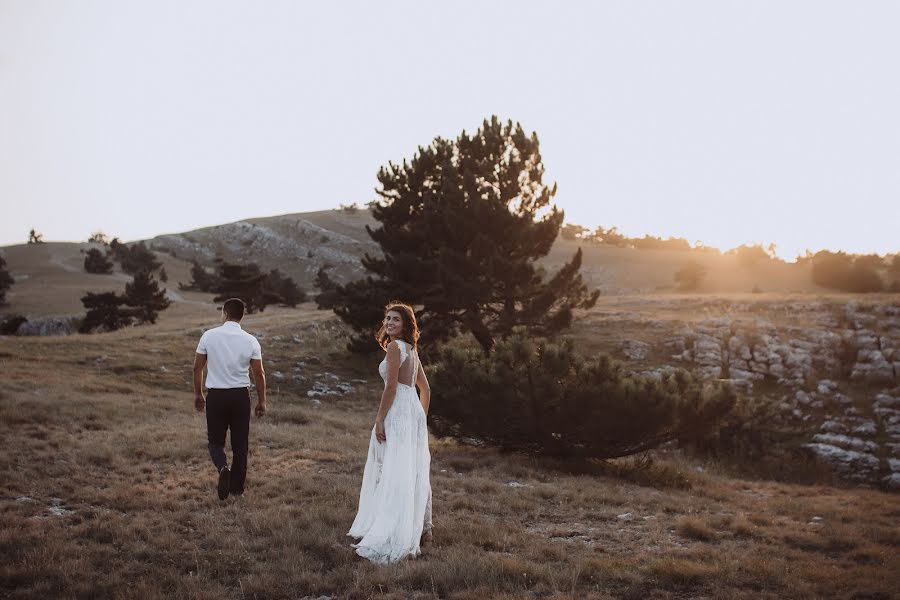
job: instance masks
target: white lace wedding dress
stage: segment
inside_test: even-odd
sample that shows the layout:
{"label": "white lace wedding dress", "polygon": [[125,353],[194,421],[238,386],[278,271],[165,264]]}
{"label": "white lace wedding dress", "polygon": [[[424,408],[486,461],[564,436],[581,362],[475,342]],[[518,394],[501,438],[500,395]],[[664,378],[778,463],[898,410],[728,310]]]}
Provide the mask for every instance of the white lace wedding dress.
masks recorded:
{"label": "white lace wedding dress", "polygon": [[[419,400],[415,385],[419,365],[417,353],[404,341],[396,340],[401,357],[396,396],[385,418],[386,442],[377,441],[373,427],[361,488],[358,513],[347,535],[361,540],[353,545],[358,555],[377,563],[393,562],[420,553],[420,539],[424,531],[431,531],[431,512],[430,457],[425,413]],[[386,381],[387,365],[385,358],[379,366],[379,373]]]}

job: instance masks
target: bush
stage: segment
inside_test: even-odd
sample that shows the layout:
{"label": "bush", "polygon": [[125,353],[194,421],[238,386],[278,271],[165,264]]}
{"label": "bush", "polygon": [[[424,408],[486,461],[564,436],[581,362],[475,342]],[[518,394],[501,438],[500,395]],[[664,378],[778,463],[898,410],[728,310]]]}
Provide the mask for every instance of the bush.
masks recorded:
{"label": "bush", "polygon": [[674,274],[674,279],[678,284],[678,289],[682,291],[693,291],[699,288],[700,284],[705,277],[707,272],[706,268],[695,261],[691,260],[686,263],[681,269]]}
{"label": "bush", "polygon": [[857,257],[841,252],[820,251],[811,257],[812,265],[812,278],[815,283],[822,286],[843,291],[859,293],[878,292],[884,290],[884,284],[871,259],[864,257]]}
{"label": "bush", "polygon": [[84,268],[86,272],[94,274],[111,274],[113,269],[113,264],[104,253],[95,248],[91,248],[86,253],[84,261]]}
{"label": "bush", "polygon": [[729,385],[698,382],[687,371],[679,370],[658,380],[631,375],[605,355],[589,359],[578,355],[570,341],[554,344],[542,339],[529,339],[519,332],[511,338],[498,342],[491,354],[455,348],[446,348],[433,371],[434,384],[441,390],[441,401],[433,404],[434,431],[439,435],[479,438],[507,449],[532,451],[564,457],[611,458],[636,454],[675,439],[701,437],[711,430],[731,409],[737,398]]}
{"label": "bush", "polygon": [[123,308],[125,301],[124,297],[114,292],[94,293],[87,292],[81,299],[83,305],[88,311],[79,328],[80,333],[90,333],[98,330],[113,331],[132,324],[134,317],[132,309]]}
{"label": "bush", "polygon": [[762,246],[757,244],[755,245],[743,245],[730,250],[725,254],[735,255],[740,266],[746,268],[751,268],[760,263],[766,263],[775,258],[775,248],[774,244],[770,244],[767,249]]}
{"label": "bush", "polygon": [[153,272],[159,269],[163,265],[156,258],[153,252],[142,242],[135,243],[130,246],[119,242],[118,238],[114,238],[110,243],[110,250],[114,258],[120,263],[122,270],[126,273],[133,275],[143,271]]}
{"label": "bush", "polygon": [[209,272],[196,260],[192,263],[191,274],[192,280],[187,285],[183,284],[179,284],[179,288],[184,291],[214,292],[217,282],[217,276]]}

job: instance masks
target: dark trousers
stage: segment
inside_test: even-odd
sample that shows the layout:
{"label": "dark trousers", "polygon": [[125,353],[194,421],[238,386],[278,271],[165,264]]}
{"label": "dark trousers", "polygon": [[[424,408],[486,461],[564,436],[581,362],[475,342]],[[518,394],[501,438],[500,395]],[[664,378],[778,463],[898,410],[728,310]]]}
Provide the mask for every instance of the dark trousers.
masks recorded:
{"label": "dark trousers", "polygon": [[209,451],[213,462],[219,472],[228,465],[225,450],[226,432],[230,429],[231,433],[232,463],[230,482],[232,493],[243,493],[246,478],[251,401],[249,388],[232,388],[230,389],[209,389],[206,400],[206,410]]}

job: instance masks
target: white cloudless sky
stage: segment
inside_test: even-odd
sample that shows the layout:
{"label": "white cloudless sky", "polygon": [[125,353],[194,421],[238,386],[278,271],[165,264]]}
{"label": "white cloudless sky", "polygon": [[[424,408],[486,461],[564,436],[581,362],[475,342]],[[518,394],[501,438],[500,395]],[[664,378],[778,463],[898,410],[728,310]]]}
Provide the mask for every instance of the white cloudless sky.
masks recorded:
{"label": "white cloudless sky", "polygon": [[900,1],[591,1],[317,2],[0,0],[0,245],[23,242],[33,226],[49,240],[84,240],[97,228],[128,241],[251,217],[325,209],[373,199],[378,166],[410,156],[435,136],[454,136],[495,113],[539,134],[548,180],[559,184],[556,200],[570,222],[617,227],[631,235],[679,236],[724,248],[752,242],[775,243],[788,259],[808,248],[887,253],[900,248]]}

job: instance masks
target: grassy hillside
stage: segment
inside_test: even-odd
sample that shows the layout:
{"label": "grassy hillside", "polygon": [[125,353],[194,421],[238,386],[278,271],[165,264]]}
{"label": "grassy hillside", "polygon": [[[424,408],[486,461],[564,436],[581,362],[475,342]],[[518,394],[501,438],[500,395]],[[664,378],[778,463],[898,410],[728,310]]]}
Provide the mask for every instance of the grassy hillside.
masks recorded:
{"label": "grassy hillside", "polygon": [[[252,423],[249,487],[243,499],[220,502],[215,496],[215,475],[207,457],[204,418],[193,410],[189,367],[201,328],[216,324],[215,313],[169,314],[156,326],[96,335],[59,338],[0,338],[5,383],[0,393],[0,422],[6,451],[0,457],[0,596],[7,598],[355,598],[892,598],[900,587],[900,531],[896,496],[874,490],[780,484],[736,478],[718,467],[659,452],[653,465],[641,469],[626,460],[610,464],[568,464],[432,439],[436,543],[419,559],[381,568],[355,558],[344,535],[354,515],[368,438],[380,388],[375,362],[345,356],[342,335],[329,314],[308,309],[274,309],[246,318],[245,328],[261,337],[271,390],[269,415]],[[351,392],[309,397],[309,390],[336,389],[337,381],[349,384]],[[434,381],[434,402],[440,402],[440,382]]]}
{"label": "grassy hillside", "polygon": [[[367,211],[352,213],[335,210],[267,217],[210,227],[183,233],[162,235],[147,241],[150,246],[157,249],[169,276],[168,288],[174,300],[209,301],[208,295],[177,294],[178,282],[189,282],[192,259],[211,267],[216,256],[231,261],[256,262],[265,269],[278,268],[311,292],[316,271],[325,266],[337,280],[351,280],[365,275],[359,260],[365,253],[378,254],[378,248],[365,232],[365,227],[378,225]],[[579,246],[584,250],[583,273],[590,286],[609,294],[667,294],[676,292],[673,276],[688,260],[696,260],[709,271],[698,292],[702,294],[725,294],[750,293],[754,288],[769,293],[818,293],[824,291],[812,284],[808,267],[779,263],[765,263],[750,268],[739,265],[735,257],[712,254],[626,249],[559,239],[543,263],[551,272],[571,258]],[[108,276],[87,274],[82,270],[84,252],[91,244],[50,242],[38,245],[17,245],[0,249],[17,281],[8,294],[9,306],[3,308],[4,313],[22,313],[32,317],[78,313],[82,311],[79,299],[86,291],[109,291],[122,288],[129,277],[120,271]]]}

